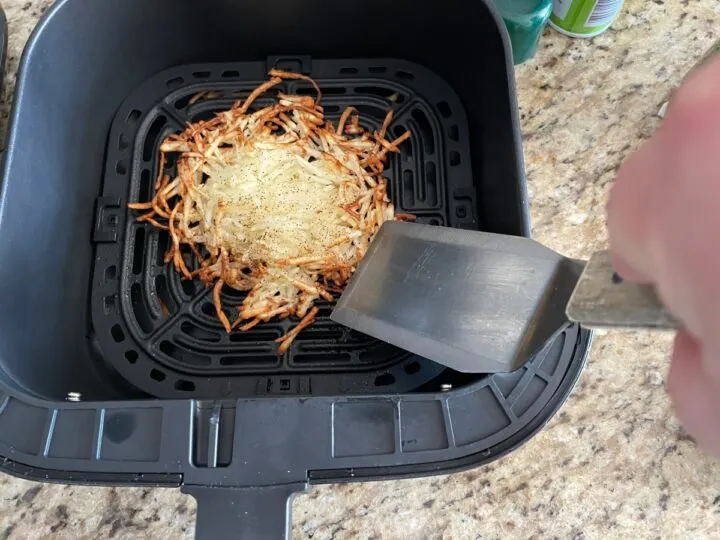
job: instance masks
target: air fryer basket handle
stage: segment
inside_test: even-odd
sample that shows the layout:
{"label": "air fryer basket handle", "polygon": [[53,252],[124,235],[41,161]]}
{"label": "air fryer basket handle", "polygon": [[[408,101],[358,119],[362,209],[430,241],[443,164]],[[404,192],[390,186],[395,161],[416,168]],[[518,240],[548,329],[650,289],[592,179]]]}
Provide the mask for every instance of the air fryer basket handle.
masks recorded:
{"label": "air fryer basket handle", "polygon": [[290,538],[291,520],[291,502],[294,495],[307,489],[306,484],[294,484],[269,487],[249,488],[218,488],[198,486],[184,486],[182,491],[193,496],[197,500],[196,540],[229,540],[233,539],[252,540],[285,540]]}

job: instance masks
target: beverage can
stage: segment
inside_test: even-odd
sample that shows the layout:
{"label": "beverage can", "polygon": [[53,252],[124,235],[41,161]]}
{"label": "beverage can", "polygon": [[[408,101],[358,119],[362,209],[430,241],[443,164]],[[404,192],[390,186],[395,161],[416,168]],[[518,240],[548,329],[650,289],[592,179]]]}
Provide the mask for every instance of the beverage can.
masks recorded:
{"label": "beverage can", "polygon": [[588,38],[597,36],[609,28],[622,8],[624,0],[553,0],[553,11],[550,17],[549,24],[558,31],[571,37]]}

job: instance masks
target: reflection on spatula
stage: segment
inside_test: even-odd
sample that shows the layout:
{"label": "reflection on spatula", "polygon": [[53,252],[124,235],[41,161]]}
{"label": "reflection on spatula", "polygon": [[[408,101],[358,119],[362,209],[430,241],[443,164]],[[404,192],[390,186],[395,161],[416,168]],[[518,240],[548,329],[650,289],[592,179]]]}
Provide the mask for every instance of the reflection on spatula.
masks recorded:
{"label": "reflection on spatula", "polygon": [[518,368],[574,321],[590,328],[611,327],[673,329],[676,325],[651,288],[622,282],[614,275],[606,253],[598,253],[587,263],[567,258],[527,238],[400,222],[388,222],[383,225],[331,315],[334,321],[459,371],[474,373],[510,372]]}

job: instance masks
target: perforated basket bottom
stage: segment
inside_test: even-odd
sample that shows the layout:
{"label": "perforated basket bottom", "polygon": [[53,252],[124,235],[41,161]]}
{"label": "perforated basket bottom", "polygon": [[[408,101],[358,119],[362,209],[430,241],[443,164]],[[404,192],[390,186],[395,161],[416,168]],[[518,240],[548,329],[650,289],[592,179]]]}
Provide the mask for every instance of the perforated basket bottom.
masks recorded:
{"label": "perforated basket bottom", "polygon": [[[187,122],[211,118],[217,111],[226,110],[265,80],[269,66],[307,73],[321,85],[326,115],[334,122],[350,104],[359,111],[363,127],[377,131],[390,108],[396,111],[390,130],[392,137],[410,129],[412,136],[388,165],[389,194],[399,211],[415,213],[421,223],[477,229],[477,204],[470,166],[466,115],[458,98],[442,80],[424,68],[404,61],[349,61],[272,58],[267,62],[179,66],[148,80],[129,97],[119,109],[110,131],[103,191],[97,202],[94,240],[97,244],[92,290],[92,323],[104,360],[141,391],[161,397],[230,397],[285,394],[406,393],[436,379],[444,367],[329,321],[332,304],[322,301],[317,322],[300,334],[289,352],[278,357],[274,341],[298,321],[292,320],[262,324],[250,331],[226,334],[216,318],[210,291],[197,282],[184,281],[162,260],[168,246],[168,235],[142,223],[138,224],[126,209],[127,202],[150,201],[157,172],[159,143],[169,134],[183,129]],[[231,318],[245,295],[228,289],[222,293]],[[282,90],[289,93],[315,92],[306,82],[290,80]],[[211,98],[191,103],[193,95],[212,90]],[[265,106],[272,98],[265,96],[256,105]],[[174,163],[169,162],[167,171],[173,173]],[[187,252],[188,266],[194,262]]]}

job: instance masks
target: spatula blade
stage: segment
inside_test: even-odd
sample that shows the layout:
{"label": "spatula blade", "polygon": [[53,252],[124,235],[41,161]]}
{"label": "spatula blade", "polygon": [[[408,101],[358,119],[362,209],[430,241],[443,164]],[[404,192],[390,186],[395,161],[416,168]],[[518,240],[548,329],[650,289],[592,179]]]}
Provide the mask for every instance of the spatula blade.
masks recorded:
{"label": "spatula blade", "polygon": [[566,305],[584,265],[564,257],[530,239],[410,223],[388,222],[380,230],[332,313],[331,320],[462,372],[479,373],[509,372],[518,369],[553,337],[567,326]]}
{"label": "spatula blade", "polygon": [[650,285],[625,282],[614,272],[609,251],[598,251],[589,258],[567,306],[566,313],[570,321],[577,322],[590,329],[661,330],[677,330],[681,325],[664,306],[654,287]]}

